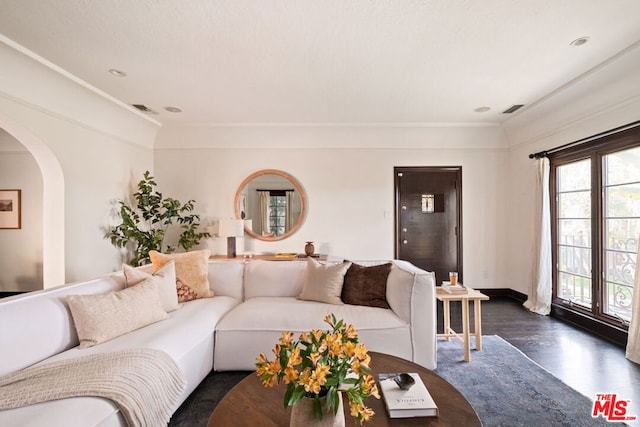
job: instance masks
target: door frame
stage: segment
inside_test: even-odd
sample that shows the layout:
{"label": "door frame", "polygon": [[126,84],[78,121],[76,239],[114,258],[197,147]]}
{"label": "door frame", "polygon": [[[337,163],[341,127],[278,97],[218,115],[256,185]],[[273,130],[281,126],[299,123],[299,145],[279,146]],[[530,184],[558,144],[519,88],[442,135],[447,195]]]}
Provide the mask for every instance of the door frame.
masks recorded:
{"label": "door frame", "polygon": [[399,243],[400,234],[399,215],[400,205],[398,173],[407,172],[425,172],[429,173],[438,172],[456,172],[456,195],[457,211],[456,220],[457,270],[460,282],[463,282],[463,251],[462,244],[463,240],[462,217],[462,166],[394,166],[394,258],[398,259],[400,246]]}

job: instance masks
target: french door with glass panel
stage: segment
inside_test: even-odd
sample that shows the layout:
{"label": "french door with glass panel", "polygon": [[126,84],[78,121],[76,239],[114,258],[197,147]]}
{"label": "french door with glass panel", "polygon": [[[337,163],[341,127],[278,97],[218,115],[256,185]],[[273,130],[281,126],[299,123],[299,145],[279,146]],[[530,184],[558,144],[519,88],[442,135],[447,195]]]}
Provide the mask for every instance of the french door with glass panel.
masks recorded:
{"label": "french door with glass panel", "polygon": [[631,304],[640,230],[640,140],[627,138],[620,142],[593,146],[589,149],[583,147],[573,152],[566,152],[551,158],[551,187],[556,199],[552,201],[553,211],[554,303],[564,305],[610,324],[625,328],[631,317]]}

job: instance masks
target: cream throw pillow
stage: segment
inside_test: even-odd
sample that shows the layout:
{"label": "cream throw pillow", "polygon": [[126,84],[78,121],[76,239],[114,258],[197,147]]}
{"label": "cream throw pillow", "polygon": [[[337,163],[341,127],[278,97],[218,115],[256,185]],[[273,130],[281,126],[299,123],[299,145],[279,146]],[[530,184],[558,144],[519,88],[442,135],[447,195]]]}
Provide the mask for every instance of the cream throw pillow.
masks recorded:
{"label": "cream throw pillow", "polygon": [[123,266],[123,271],[125,278],[125,286],[130,287],[138,284],[147,279],[151,279],[156,284],[158,293],[164,309],[167,313],[180,308],[176,290],[176,283],[175,262],[172,260],[151,274],[125,264]]}
{"label": "cream throw pillow", "polygon": [[210,290],[208,278],[208,262],[210,250],[200,250],[174,254],[165,254],[155,251],[150,251],[149,256],[154,267],[157,271],[171,260],[175,260],[176,285],[179,302],[185,302],[195,299],[213,296],[213,292]]}
{"label": "cream throw pillow", "polygon": [[345,275],[352,262],[346,262],[334,265],[325,265],[321,264],[313,258],[309,258],[306,270],[303,289],[297,299],[315,301],[338,305],[342,305],[341,294]]}
{"label": "cream throw pillow", "polygon": [[106,341],[169,317],[163,308],[153,279],[146,279],[144,283],[118,291],[92,295],[73,295],[65,297],[73,318],[80,344],[79,348],[87,348]]}

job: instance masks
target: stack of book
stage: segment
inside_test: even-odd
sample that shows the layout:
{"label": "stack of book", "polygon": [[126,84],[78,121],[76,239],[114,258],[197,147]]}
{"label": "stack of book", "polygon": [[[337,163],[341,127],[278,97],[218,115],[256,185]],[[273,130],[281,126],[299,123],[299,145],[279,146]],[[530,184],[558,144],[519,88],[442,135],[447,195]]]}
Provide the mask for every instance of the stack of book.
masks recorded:
{"label": "stack of book", "polygon": [[430,417],[434,417],[438,416],[438,408],[420,377],[417,373],[409,373],[416,383],[407,390],[402,390],[394,380],[395,374],[379,374],[380,389],[383,399],[390,418]]}
{"label": "stack of book", "polygon": [[468,292],[467,288],[460,284],[452,285],[450,283],[444,282],[441,286],[442,290],[443,290],[448,293],[455,294],[465,294]]}

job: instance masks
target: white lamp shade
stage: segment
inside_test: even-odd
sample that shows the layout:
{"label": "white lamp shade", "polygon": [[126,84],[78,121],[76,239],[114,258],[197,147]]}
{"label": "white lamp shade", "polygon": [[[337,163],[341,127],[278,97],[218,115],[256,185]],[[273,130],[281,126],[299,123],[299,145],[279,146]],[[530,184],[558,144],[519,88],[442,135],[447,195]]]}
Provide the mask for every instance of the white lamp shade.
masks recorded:
{"label": "white lamp shade", "polygon": [[222,219],[219,221],[218,236],[221,237],[240,237],[244,235],[244,220],[226,219]]}

